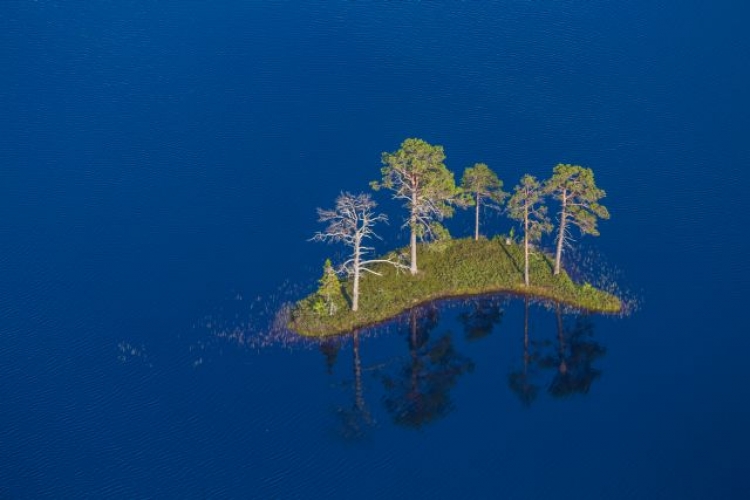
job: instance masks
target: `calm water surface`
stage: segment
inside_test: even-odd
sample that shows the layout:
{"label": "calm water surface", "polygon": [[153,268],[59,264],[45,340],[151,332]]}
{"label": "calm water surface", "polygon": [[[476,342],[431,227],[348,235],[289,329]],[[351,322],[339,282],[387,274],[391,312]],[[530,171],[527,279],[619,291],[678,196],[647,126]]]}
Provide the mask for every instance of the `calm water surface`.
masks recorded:
{"label": "calm water surface", "polygon": [[[77,2],[8,0],[0,5],[0,397],[0,498],[748,498],[750,392],[745,359],[750,348],[744,292],[750,283],[747,259],[749,121],[747,8],[737,2],[372,2]],[[306,242],[317,228],[314,207],[331,205],[340,190],[361,191],[378,175],[379,155],[413,135],[444,146],[454,172],[483,160],[511,186],[526,172],[545,178],[558,161],[593,167],[613,218],[601,224],[601,237],[585,241],[590,272],[616,278],[640,306],[630,318],[584,317],[546,305],[507,298],[438,304],[382,329],[317,346],[269,334],[268,324],[281,304],[307,294],[334,248]],[[471,233],[471,216],[463,213],[448,224],[455,236]],[[386,247],[406,243],[396,223],[385,229]],[[507,232],[507,220],[488,219],[487,232]],[[377,196],[396,222],[398,205]]]}

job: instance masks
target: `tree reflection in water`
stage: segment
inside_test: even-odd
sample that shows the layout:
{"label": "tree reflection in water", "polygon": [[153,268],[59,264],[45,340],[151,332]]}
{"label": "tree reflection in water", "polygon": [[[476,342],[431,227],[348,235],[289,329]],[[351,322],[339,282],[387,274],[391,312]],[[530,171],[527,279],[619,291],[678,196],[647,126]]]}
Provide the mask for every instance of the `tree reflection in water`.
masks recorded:
{"label": "tree reflection in water", "polygon": [[503,313],[501,306],[502,303],[499,298],[481,298],[471,301],[469,310],[461,313],[458,319],[463,325],[466,339],[470,341],[477,340],[487,336],[493,331],[495,325],[499,324],[502,319]]}
{"label": "tree reflection in water", "polygon": [[575,316],[573,324],[566,327],[563,316],[561,305],[556,303],[554,307],[556,316],[556,339],[553,353],[541,354],[541,349],[552,346],[551,341],[535,342],[529,339],[529,304],[526,298],[524,305],[523,367],[510,373],[508,377],[508,385],[525,407],[530,407],[539,394],[539,384],[535,383],[539,375],[538,369],[554,369],[555,373],[547,388],[547,392],[554,397],[560,398],[578,394],[586,394],[594,381],[600,377],[601,371],[593,366],[595,361],[605,355],[606,349],[594,340],[594,328],[590,317],[583,315]]}
{"label": "tree reflection in water", "polygon": [[[362,374],[363,370],[360,353],[360,339],[359,332],[355,331],[352,335],[353,369],[354,397],[353,403],[349,406],[343,406],[336,409],[336,413],[340,421],[340,426],[339,430],[342,437],[347,440],[354,440],[364,438],[368,430],[374,426],[375,422],[365,402]],[[340,340],[331,340],[321,344],[320,351],[325,355],[327,373],[331,374],[342,344]]]}
{"label": "tree reflection in water", "polygon": [[593,367],[593,363],[606,354],[606,349],[593,340],[594,331],[593,324],[589,317],[581,315],[577,316],[573,325],[566,329],[563,324],[563,320],[559,304],[556,306],[557,324],[557,354],[546,359],[545,366],[556,366],[557,372],[548,388],[548,392],[554,397],[566,397],[577,393],[582,394],[588,393],[592,383],[601,376],[601,371]]}
{"label": "tree reflection in water", "polygon": [[418,428],[442,418],[452,410],[453,406],[450,396],[450,391],[462,374],[473,370],[474,365],[472,361],[455,350],[450,333],[446,333],[437,339],[430,341],[430,335],[437,325],[439,320],[438,308],[431,306],[410,311],[408,334],[409,357],[407,362],[395,376],[383,376],[383,383],[387,393],[383,403],[397,425],[414,428]]}
{"label": "tree reflection in water", "polygon": [[335,366],[341,347],[341,340],[337,338],[331,340],[327,339],[321,342],[319,348],[320,352],[324,355],[327,374],[332,375],[333,373],[333,367]]}
{"label": "tree reflection in water", "polygon": [[[347,376],[344,386],[354,391],[348,403],[335,409],[340,433],[345,439],[362,439],[375,425],[375,420],[365,401],[364,372],[375,370],[375,377],[382,382],[384,407],[396,425],[417,429],[446,416],[454,407],[451,397],[451,390],[463,374],[473,371],[474,364],[472,360],[458,351],[449,331],[435,335],[440,319],[440,306],[433,305],[412,310],[409,314],[405,330],[409,356],[387,360],[373,366],[363,367],[361,356],[361,334],[355,331],[348,339],[338,338],[321,342],[320,350],[324,357],[327,372],[331,374],[343,347],[351,340],[353,365],[351,378]],[[563,316],[563,306],[553,303],[556,323],[552,328],[545,328],[545,338],[537,338],[531,327],[530,299],[524,299],[523,334],[522,338],[523,352],[520,365],[508,374],[507,385],[524,407],[530,407],[538,398],[542,388],[546,386],[548,394],[556,398],[587,393],[593,382],[600,377],[601,372],[593,364],[606,353],[606,349],[595,341],[593,323],[588,315]],[[472,303],[469,310],[459,314],[458,319],[464,328],[464,339],[469,342],[487,336],[503,318],[502,302],[496,299],[485,299]],[[545,374],[551,377],[544,381]]]}
{"label": "tree reflection in water", "polygon": [[523,368],[519,370],[511,372],[508,377],[508,384],[511,390],[519,399],[524,406],[529,408],[538,395],[538,386],[532,382],[536,374],[534,367],[538,359],[538,354],[531,350],[529,335],[529,300],[527,296],[524,300],[524,324],[523,347]]}

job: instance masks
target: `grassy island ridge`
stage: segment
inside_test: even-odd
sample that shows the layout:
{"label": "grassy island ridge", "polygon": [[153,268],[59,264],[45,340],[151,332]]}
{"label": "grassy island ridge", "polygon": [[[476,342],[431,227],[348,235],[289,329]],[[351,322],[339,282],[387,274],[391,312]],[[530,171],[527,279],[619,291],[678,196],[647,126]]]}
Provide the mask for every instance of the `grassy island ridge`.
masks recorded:
{"label": "grassy island ridge", "polygon": [[[292,307],[288,327],[301,334],[311,336],[335,335],[389,320],[416,306],[440,299],[498,293],[513,293],[549,299],[590,311],[615,313],[623,309],[619,299],[588,284],[576,285],[561,268],[562,249],[574,240],[573,227],[581,234],[598,235],[597,221],[609,218],[609,211],[598,202],[607,194],[596,186],[592,170],[578,165],[557,164],[550,179],[542,181],[527,173],[515,187],[505,209],[500,205],[508,195],[502,189],[503,183],[486,164],[480,163],[465,169],[460,186],[456,185],[454,173],[446,168],[444,148],[417,138],[406,138],[397,151],[382,153],[381,180],[369,183],[373,190],[389,190],[393,199],[402,201],[406,211],[403,227],[409,230],[409,247],[372,259],[374,248],[368,245],[377,235],[374,225],[388,220],[387,215],[375,211],[377,204],[368,193],[341,192],[333,209],[317,209],[318,221],[326,224],[325,229],[315,233],[311,240],[345,245],[350,251],[336,271],[327,259],[318,290]],[[506,238],[479,239],[482,206],[504,211],[521,226],[522,245]],[[455,208],[475,207],[474,239],[453,240],[443,222],[454,214]],[[547,233],[554,229],[546,203],[549,196],[559,204],[555,257],[533,250]],[[338,274],[345,274],[348,278],[342,284]]]}
{"label": "grassy island ridge", "polygon": [[[319,337],[340,334],[388,320],[418,305],[445,298],[507,292],[555,300],[583,310],[606,313],[619,313],[622,305],[616,296],[586,284],[575,284],[564,271],[555,276],[553,258],[540,252],[529,260],[531,286],[524,286],[524,247],[512,242],[507,245],[504,238],[497,237],[491,240],[458,239],[418,245],[420,271],[415,276],[386,264],[378,264],[371,268],[382,276],[370,275],[363,278],[360,285],[360,311],[352,312],[345,297],[351,297],[352,289],[351,279],[342,282],[343,294],[333,299],[337,302],[333,315],[314,306],[319,299],[318,291],[301,300],[292,307],[289,328],[302,335]],[[408,254],[409,248],[389,253],[385,258],[396,259]]]}

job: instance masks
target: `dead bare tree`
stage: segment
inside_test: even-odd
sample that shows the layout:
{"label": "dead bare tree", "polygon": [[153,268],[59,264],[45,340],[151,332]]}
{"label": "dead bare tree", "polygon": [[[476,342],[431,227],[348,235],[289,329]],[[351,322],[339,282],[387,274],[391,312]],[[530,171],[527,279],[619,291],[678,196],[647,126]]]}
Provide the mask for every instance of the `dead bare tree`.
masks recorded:
{"label": "dead bare tree", "polygon": [[399,268],[405,268],[405,266],[390,258],[386,259],[367,259],[366,257],[374,251],[373,247],[363,245],[365,241],[374,238],[380,239],[373,229],[377,222],[387,222],[387,216],[373,211],[377,205],[368,193],[355,195],[345,192],[337,196],[335,208],[330,210],[318,209],[319,222],[329,223],[325,230],[317,233],[312,237],[311,241],[340,242],[351,248],[350,258],[340,266],[353,280],[351,309],[356,312],[359,307],[360,283],[361,275],[365,272],[376,275],[381,274],[370,268],[371,264],[386,263]]}

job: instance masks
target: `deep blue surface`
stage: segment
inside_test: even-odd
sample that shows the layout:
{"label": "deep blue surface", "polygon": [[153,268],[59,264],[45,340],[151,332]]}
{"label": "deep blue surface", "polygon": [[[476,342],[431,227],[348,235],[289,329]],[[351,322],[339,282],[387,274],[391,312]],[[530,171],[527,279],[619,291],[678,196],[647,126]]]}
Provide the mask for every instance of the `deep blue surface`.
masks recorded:
{"label": "deep blue surface", "polygon": [[[747,9],[739,2],[257,2],[7,1],[0,3],[0,493],[2,498],[626,498],[748,498],[747,455],[750,450],[750,391],[746,363],[750,342],[746,327],[748,175],[750,114]],[[356,406],[352,341],[344,342],[330,374],[319,349],[265,343],[266,322],[283,301],[299,299],[314,283],[324,258],[337,250],[305,241],[317,228],[314,207],[331,205],[339,190],[364,190],[378,176],[379,154],[413,135],[445,146],[448,166],[457,172],[477,161],[487,162],[511,187],[526,172],[545,178],[558,161],[593,167],[613,217],[588,244],[601,254],[638,299],[641,309],[627,319],[591,318],[592,334],[573,335],[576,317],[565,317],[568,347],[576,346],[577,367],[594,378],[586,393],[554,398],[557,330],[554,310],[531,305],[530,337],[539,353],[532,371],[539,395],[527,409],[509,388],[509,374],[523,368],[523,302],[502,302],[502,317],[489,335],[469,340],[459,317],[473,306],[444,306],[435,325],[411,342],[407,324],[361,338],[362,394],[373,423],[344,427]],[[395,422],[417,407],[426,421],[417,430]],[[464,215],[448,224],[454,234],[469,234],[471,221]],[[510,225],[498,217],[487,230],[504,233]],[[390,245],[406,242],[393,223]],[[400,215],[379,195],[395,222]]]}

